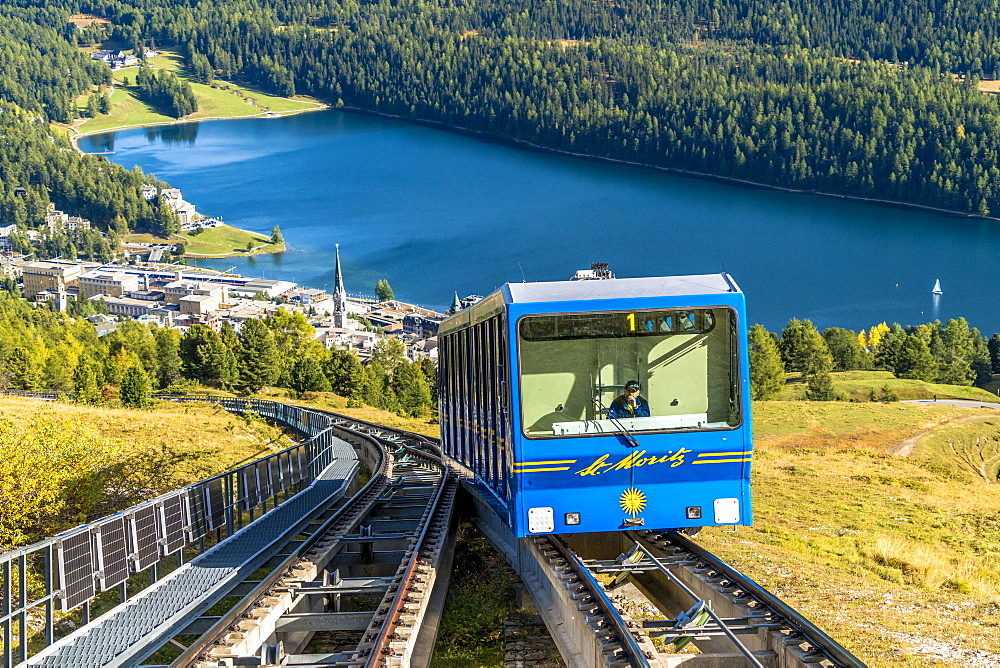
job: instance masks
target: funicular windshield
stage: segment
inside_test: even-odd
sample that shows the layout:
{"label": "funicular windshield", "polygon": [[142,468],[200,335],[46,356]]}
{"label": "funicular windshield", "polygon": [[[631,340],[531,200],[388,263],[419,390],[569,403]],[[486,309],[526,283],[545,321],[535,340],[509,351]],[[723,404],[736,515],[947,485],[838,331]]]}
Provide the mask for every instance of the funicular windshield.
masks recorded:
{"label": "funicular windshield", "polygon": [[686,429],[731,429],[740,425],[739,374],[736,314],[729,308],[692,309],[529,316],[519,321],[519,351],[522,430],[529,437],[566,437],[627,431],[641,432]]}

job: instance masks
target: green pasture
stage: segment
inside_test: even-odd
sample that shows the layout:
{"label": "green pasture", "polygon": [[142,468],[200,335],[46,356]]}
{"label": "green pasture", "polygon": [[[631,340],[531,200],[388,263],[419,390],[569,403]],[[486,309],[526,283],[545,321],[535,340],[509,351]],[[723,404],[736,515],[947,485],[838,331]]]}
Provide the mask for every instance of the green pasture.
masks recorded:
{"label": "green pasture", "polygon": [[[845,399],[856,401],[867,401],[872,390],[879,394],[884,386],[896,394],[900,400],[929,399],[933,397],[964,400],[1000,402],[1000,398],[985,390],[969,386],[950,385],[929,383],[923,381],[897,378],[890,371],[844,371],[832,373],[835,390]],[[804,398],[806,386],[798,374],[789,374],[785,387],[776,398],[782,400],[799,400]]]}
{"label": "green pasture", "polygon": [[[152,68],[171,70],[190,83],[198,103],[198,111],[183,120],[194,120],[216,118],[241,118],[272,113],[283,114],[314,110],[322,104],[304,98],[292,99],[273,96],[235,83],[217,81],[210,85],[195,81],[183,65],[179,56],[173,52],[165,51],[148,62]],[[137,98],[135,82],[139,67],[116,69],[112,74],[114,90],[111,97],[110,113],[88,119],[76,127],[83,134],[134,126],[175,122],[179,120],[161,113]],[[88,96],[81,96],[78,102],[82,110]],[[130,86],[123,86],[126,78]]]}

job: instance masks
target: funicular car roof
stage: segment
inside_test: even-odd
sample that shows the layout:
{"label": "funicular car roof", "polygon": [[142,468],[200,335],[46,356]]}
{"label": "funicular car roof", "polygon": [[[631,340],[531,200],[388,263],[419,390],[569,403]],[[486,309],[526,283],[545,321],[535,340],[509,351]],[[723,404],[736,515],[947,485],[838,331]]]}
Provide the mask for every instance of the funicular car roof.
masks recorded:
{"label": "funicular car roof", "polygon": [[619,299],[672,296],[705,295],[739,292],[739,288],[727,274],[705,274],[698,275],[634,278],[619,278],[602,280],[565,281],[525,283],[509,283],[504,286],[509,295],[508,303],[528,303],[574,301],[605,299]]}

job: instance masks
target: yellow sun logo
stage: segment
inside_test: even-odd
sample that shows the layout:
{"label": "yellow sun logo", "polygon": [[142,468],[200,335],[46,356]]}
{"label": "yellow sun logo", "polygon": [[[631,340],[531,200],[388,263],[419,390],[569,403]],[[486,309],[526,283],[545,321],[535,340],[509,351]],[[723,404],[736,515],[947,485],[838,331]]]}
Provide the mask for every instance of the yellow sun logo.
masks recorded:
{"label": "yellow sun logo", "polygon": [[623,510],[630,515],[635,516],[642,512],[646,506],[646,497],[644,493],[636,488],[632,487],[625,490],[620,497],[620,505]]}

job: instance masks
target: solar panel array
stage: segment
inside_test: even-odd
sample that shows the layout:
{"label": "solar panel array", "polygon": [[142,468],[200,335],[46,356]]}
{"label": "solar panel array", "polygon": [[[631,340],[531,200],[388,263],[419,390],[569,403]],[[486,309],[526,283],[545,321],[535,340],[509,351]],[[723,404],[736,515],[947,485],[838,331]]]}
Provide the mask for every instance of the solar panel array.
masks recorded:
{"label": "solar panel array", "polygon": [[65,613],[95,596],[95,575],[91,529],[87,529],[61,538],[57,547],[61,590],[62,588],[61,608]]}
{"label": "solar panel array", "polygon": [[159,509],[160,546],[163,556],[169,555],[182,548],[185,542],[185,518],[184,495],[182,491],[161,499],[158,505]]}
{"label": "solar panel array", "polygon": [[[82,530],[57,538],[57,556],[61,609],[69,611],[95,596],[97,590],[106,591],[126,581],[131,574],[144,570],[157,562],[161,557],[175,553],[185,545],[226,524],[227,497],[225,479],[220,477],[194,485],[102,520]],[[327,417],[280,404],[257,401],[225,404],[255,410],[261,414],[299,426],[309,434],[323,434],[306,444],[242,467],[229,479],[236,494],[231,499],[247,510],[308,478],[312,457],[331,442],[330,433],[322,431],[330,424]]]}
{"label": "solar panel array", "polygon": [[156,522],[156,506],[152,502],[134,510],[129,517],[130,551],[130,556],[134,570],[138,572],[150,566],[159,560],[159,543]]}
{"label": "solar panel array", "polygon": [[93,529],[97,551],[97,569],[100,588],[105,591],[125,581],[129,575],[126,515],[117,515],[98,525]]}

